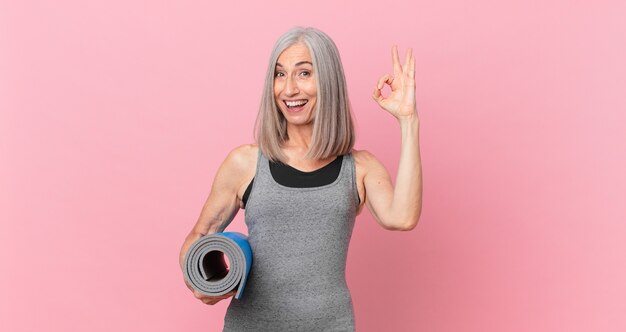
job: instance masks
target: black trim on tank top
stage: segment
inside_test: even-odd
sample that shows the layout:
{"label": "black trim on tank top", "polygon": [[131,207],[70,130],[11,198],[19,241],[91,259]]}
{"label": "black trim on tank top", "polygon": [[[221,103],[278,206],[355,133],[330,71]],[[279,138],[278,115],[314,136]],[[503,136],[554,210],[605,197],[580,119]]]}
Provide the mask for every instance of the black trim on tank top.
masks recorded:
{"label": "black trim on tank top", "polygon": [[[307,188],[323,186],[333,183],[339,175],[341,168],[343,157],[343,155],[339,155],[335,160],[319,169],[309,172],[303,172],[286,164],[269,161],[270,171],[272,176],[276,182],[284,186],[296,188]],[[254,181],[253,177],[242,198],[244,209]]]}

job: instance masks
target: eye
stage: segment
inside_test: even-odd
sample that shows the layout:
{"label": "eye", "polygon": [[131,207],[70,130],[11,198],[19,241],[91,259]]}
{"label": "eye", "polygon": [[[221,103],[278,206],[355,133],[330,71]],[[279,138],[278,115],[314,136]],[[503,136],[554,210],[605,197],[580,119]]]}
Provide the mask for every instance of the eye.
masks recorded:
{"label": "eye", "polygon": [[281,77],[285,75],[281,72],[275,72],[274,77]]}
{"label": "eye", "polygon": [[300,73],[300,75],[304,76],[308,76],[306,77],[310,76],[310,72],[308,71],[304,71]]}

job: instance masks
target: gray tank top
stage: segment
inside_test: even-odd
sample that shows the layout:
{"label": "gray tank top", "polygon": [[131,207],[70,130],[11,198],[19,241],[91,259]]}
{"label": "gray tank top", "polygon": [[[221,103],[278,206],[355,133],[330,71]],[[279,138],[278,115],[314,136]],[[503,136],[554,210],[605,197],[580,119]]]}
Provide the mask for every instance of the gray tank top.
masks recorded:
{"label": "gray tank top", "polygon": [[256,173],[245,211],[245,221],[253,254],[253,262],[242,298],[232,299],[225,316],[224,331],[354,331],[354,318],[352,301],[345,279],[346,257],[358,206],[355,165],[351,153],[344,156],[339,175],[334,182],[319,187],[303,188],[286,187],[275,181],[270,172],[269,161],[259,150]]}

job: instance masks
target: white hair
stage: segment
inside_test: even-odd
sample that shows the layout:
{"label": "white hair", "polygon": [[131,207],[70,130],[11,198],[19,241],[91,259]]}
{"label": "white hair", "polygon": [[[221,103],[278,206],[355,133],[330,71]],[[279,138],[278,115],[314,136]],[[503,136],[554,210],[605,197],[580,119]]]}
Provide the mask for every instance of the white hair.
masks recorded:
{"label": "white hair", "polygon": [[282,153],[281,146],[288,138],[287,122],[277,106],[273,90],[277,59],[284,50],[297,43],[303,43],[308,49],[312,58],[313,69],[316,76],[317,92],[317,99],[311,146],[305,158],[316,160],[344,154],[351,152],[354,146],[355,135],[353,122],[344,73],[339,53],[335,44],[329,36],[320,30],[310,27],[294,27],[289,30],[278,39],[272,50],[266,76],[263,92],[255,126],[255,137],[260,149],[268,159],[285,163],[287,157]]}

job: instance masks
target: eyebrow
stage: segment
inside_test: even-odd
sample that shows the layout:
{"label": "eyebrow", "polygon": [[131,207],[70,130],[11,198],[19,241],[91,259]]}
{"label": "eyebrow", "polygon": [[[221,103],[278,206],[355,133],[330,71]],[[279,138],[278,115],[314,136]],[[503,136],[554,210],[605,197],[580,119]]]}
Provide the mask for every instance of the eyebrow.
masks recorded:
{"label": "eyebrow", "polygon": [[[301,61],[297,63],[296,62],[295,66],[301,66],[299,65],[307,64],[312,65],[312,63],[308,61]],[[277,63],[276,66],[279,67],[284,67],[279,63]]]}

